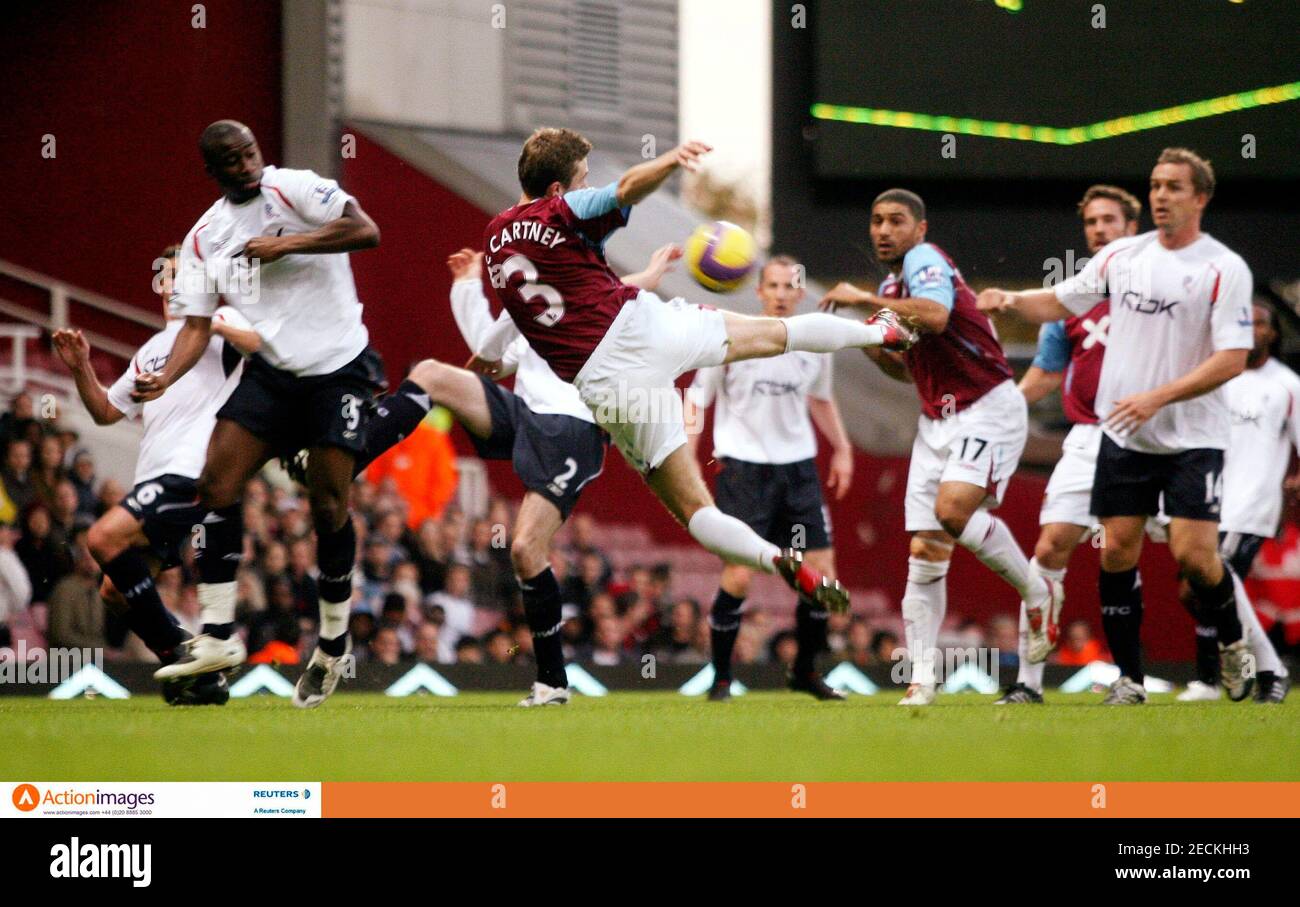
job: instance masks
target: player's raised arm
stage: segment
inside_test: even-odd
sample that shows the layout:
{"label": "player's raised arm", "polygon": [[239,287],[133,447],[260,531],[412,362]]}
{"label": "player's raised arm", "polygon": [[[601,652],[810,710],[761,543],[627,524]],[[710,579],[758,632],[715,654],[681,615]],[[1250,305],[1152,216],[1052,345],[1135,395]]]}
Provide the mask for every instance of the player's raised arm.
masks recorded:
{"label": "player's raised arm", "polygon": [[89,345],[79,330],[64,329],[55,332],[52,337],[54,347],[60,358],[68,367],[73,375],[78,393],[96,425],[107,425],[115,423],[124,418],[124,414],[109,401],[108,392],[99,382],[92,368],[89,357]]}
{"label": "player's raised arm", "polygon": [[1068,318],[1074,314],[1061,303],[1052,289],[1013,291],[1006,291],[999,288],[988,288],[979,293],[977,304],[981,311],[990,312],[1013,311],[1028,322],[1041,324]]}
{"label": "player's raised arm", "polygon": [[141,373],[135,380],[135,389],[130,396],[134,402],[141,403],[156,399],[185,374],[200,360],[210,340],[212,317],[191,315],[185,317],[185,322],[178,333],[166,365],[162,372]]}
{"label": "player's raised arm", "polygon": [[632,206],[643,200],[662,185],[665,180],[676,170],[680,168],[693,172],[699,169],[701,158],[713,149],[710,145],[696,141],[688,141],[653,159],[634,166],[626,171],[618,181],[616,193],[617,202],[620,207]]}

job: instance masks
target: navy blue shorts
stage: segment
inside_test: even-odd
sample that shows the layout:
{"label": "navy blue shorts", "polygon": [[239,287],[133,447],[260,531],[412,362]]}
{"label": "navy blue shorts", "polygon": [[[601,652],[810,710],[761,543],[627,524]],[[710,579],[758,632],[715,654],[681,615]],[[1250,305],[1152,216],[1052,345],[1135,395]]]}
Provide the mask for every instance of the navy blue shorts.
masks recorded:
{"label": "navy blue shorts", "polygon": [[532,412],[518,396],[480,374],[491,418],[491,434],[484,440],[469,434],[480,458],[493,460],[510,460],[516,473],[526,487],[550,500],[566,519],[576,505],[582,488],[602,472],[608,435],[594,423],[562,414],[539,414]]}
{"label": "navy blue shorts", "polygon": [[1108,435],[1103,434],[1095,471],[1090,510],[1098,518],[1116,516],[1155,516],[1160,510],[1162,495],[1164,511],[1168,516],[1218,522],[1221,509],[1221,492],[1224,451],[1210,448],[1192,449],[1170,454],[1154,454],[1120,448]]}
{"label": "navy blue shorts", "polygon": [[774,545],[811,550],[823,549],[832,546],[829,515],[824,503],[815,461],[811,459],[787,464],[757,464],[725,457],[720,459],[721,469],[716,481],[716,502],[721,511],[744,522],[760,536]]}
{"label": "navy blue shorts", "polygon": [[121,503],[141,525],[152,552],[161,562],[161,569],[165,570],[180,564],[183,547],[198,531],[208,513],[199,503],[195,479],[172,474],[165,474],[137,484]]}
{"label": "navy blue shorts", "polygon": [[235,422],[269,445],[273,456],[294,456],[300,450],[318,447],[336,447],[358,454],[365,449],[367,423],[373,408],[373,396],[385,385],[382,359],[376,351],[368,347],[353,360],[335,372],[318,376],[298,376],[272,366],[256,354],[247,361],[240,382],[217,414],[218,418]]}

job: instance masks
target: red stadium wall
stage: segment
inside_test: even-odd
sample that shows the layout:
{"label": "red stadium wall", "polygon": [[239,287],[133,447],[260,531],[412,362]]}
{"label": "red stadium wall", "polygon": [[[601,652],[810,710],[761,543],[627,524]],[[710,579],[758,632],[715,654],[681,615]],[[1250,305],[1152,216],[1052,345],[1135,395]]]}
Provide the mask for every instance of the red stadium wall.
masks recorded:
{"label": "red stadium wall", "polygon": [[[207,0],[205,28],[193,28],[191,4],[152,0],[129,2],[50,2],[9,5],[0,35],[0,83],[5,86],[4,112],[0,117],[0,147],[9,187],[0,224],[0,256],[131,304],[153,308],[150,264],[164,245],[179,241],[218,194],[199,161],[196,143],[203,126],[221,117],[239,118],[253,129],[269,162],[279,161],[281,144],[279,3]],[[43,136],[54,136],[56,157],[42,158]]]}
{"label": "red stadium wall", "polygon": [[[391,381],[397,381],[409,362],[428,356],[458,364],[470,355],[450,317],[448,298],[451,280],[444,263],[447,254],[463,246],[478,248],[489,216],[360,133],[355,158],[344,162],[343,182],[381,226],[383,240],[379,249],[353,256],[353,265],[373,342],[385,355]],[[908,540],[902,526],[907,460],[874,458],[858,451],[854,487],[847,500],[830,505],[842,577],[853,587],[881,590],[895,609],[905,584]],[[592,485],[580,506],[601,521],[643,523],[664,543],[685,544],[690,538],[653,499],[638,477],[612,449],[603,476]],[[1163,547],[1151,546],[1143,561],[1148,620],[1147,646],[1151,658],[1183,658],[1191,653],[1191,624],[1176,601],[1172,561]],[[1016,613],[1016,596],[969,553],[958,550],[950,575],[950,610],[986,623],[996,613]],[[1036,539],[1038,510],[1046,480],[1039,475],[1017,475],[999,512],[1027,549]],[[1080,551],[1067,578],[1066,620],[1087,619],[1101,632],[1096,592],[1097,552],[1087,546]],[[494,488],[514,496],[523,490],[506,462],[488,464]],[[456,431],[456,446],[464,454],[473,451],[462,431]]]}

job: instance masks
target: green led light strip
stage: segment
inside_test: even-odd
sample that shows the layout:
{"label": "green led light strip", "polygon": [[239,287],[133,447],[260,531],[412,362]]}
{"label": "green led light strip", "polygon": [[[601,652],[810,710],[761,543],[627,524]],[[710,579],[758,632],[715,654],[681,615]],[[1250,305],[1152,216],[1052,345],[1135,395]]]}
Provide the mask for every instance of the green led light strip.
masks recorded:
{"label": "green led light strip", "polygon": [[1115,118],[1088,125],[1065,128],[1040,126],[957,117],[818,103],[812,104],[811,115],[817,119],[878,126],[912,129],[1060,145],[1075,145],[1262,106],[1300,99],[1300,81],[1297,81],[1179,105],[1158,110]]}

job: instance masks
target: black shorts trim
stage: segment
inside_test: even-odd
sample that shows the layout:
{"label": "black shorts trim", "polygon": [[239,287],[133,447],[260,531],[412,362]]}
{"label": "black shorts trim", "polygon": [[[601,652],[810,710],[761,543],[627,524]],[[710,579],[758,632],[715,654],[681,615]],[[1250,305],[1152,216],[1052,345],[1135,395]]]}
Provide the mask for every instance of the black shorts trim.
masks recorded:
{"label": "black shorts trim", "polygon": [[831,528],[814,459],[785,464],[760,464],[725,457],[720,459],[721,469],[717,477],[715,495],[718,508],[745,523],[761,537],[775,545],[812,550],[828,548],[832,545]]}
{"label": "black shorts trim", "polygon": [[1162,494],[1164,513],[1172,517],[1218,522],[1221,510],[1221,491],[1224,454],[1222,450],[1209,448],[1192,449],[1171,454],[1155,454],[1123,449],[1107,435],[1103,434],[1097,461],[1091,498],[1091,512],[1099,518],[1117,516],[1153,516],[1160,512]]}
{"label": "black shorts trim", "polygon": [[317,376],[298,376],[272,366],[256,354],[248,360],[239,384],[217,414],[217,418],[235,422],[269,445],[273,456],[291,456],[304,449],[326,446],[361,453],[365,447],[367,426],[373,406],[374,395],[386,386],[382,358],[368,346],[347,365],[329,374]]}
{"label": "black shorts trim", "polygon": [[161,560],[161,569],[165,570],[180,564],[182,548],[195,532],[195,527],[202,524],[209,511],[198,503],[196,479],[172,474],[165,474],[140,482],[120,503],[141,524],[151,551]]}
{"label": "black shorts trim", "polygon": [[484,390],[491,419],[491,434],[486,438],[470,437],[479,456],[491,460],[510,460],[515,472],[526,487],[550,500],[566,519],[577,504],[582,488],[601,474],[609,436],[594,423],[563,414],[538,414],[530,410],[519,397],[485,376],[478,375]]}

